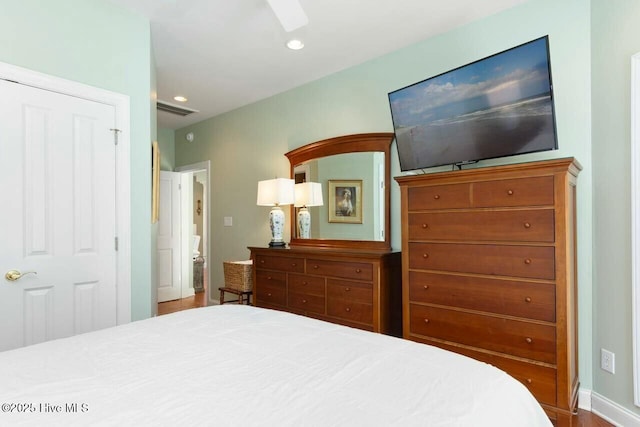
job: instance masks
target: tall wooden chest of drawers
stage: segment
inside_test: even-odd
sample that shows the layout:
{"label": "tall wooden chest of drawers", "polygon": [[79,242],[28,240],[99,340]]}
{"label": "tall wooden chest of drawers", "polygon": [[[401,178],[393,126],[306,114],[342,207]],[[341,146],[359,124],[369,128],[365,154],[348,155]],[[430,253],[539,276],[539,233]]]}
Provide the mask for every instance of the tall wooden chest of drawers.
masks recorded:
{"label": "tall wooden chest of drawers", "polygon": [[289,248],[265,248],[249,247],[254,264],[253,293],[255,306],[287,311],[353,327],[392,335],[401,336],[401,283],[400,254],[384,251],[366,251],[345,249]]}
{"label": "tall wooden chest of drawers", "polygon": [[576,219],[576,179],[581,167],[573,158],[401,177],[395,178],[401,187],[402,217],[403,332],[405,338],[437,346],[487,362],[504,370],[527,386],[558,426],[571,424],[571,413],[576,409],[578,386]]}

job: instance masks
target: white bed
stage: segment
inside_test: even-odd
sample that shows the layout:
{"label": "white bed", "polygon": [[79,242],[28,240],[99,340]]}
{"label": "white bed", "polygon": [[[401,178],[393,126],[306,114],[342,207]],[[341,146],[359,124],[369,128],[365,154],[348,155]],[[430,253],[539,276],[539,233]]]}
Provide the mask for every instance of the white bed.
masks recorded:
{"label": "white bed", "polygon": [[503,372],[489,365],[433,347],[285,313],[246,306],[225,305],[189,310],[95,332],[0,353],[0,425],[53,425],[256,426],[540,426],[551,425],[543,410],[524,386]]}

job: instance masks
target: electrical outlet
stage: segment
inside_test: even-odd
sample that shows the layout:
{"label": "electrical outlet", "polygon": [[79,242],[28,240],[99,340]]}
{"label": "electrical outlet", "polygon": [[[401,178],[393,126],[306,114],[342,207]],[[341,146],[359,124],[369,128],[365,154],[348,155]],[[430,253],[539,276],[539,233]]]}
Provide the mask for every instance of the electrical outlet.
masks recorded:
{"label": "electrical outlet", "polygon": [[603,348],[601,350],[601,369],[611,373],[611,374],[615,374],[615,354]]}

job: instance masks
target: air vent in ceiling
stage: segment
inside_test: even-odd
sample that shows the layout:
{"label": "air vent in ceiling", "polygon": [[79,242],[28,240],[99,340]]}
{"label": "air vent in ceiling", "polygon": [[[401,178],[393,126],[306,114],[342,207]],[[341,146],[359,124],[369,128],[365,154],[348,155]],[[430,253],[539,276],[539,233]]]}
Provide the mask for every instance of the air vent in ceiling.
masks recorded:
{"label": "air vent in ceiling", "polygon": [[164,101],[158,100],[157,103],[157,110],[166,112],[182,116],[186,116],[195,113],[200,112],[197,110],[191,109],[173,104],[168,103]]}

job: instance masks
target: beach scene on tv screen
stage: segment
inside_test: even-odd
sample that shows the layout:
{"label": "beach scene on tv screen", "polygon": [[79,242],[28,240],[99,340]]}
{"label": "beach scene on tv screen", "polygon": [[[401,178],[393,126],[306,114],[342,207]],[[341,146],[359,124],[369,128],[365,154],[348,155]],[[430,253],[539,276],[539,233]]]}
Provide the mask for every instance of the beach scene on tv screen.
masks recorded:
{"label": "beach scene on tv screen", "polygon": [[555,130],[546,38],[543,38],[473,63],[391,93],[389,97],[401,166],[403,171],[538,151],[556,149]]}

